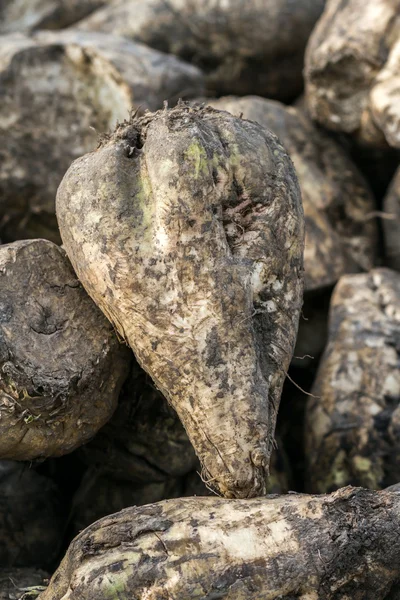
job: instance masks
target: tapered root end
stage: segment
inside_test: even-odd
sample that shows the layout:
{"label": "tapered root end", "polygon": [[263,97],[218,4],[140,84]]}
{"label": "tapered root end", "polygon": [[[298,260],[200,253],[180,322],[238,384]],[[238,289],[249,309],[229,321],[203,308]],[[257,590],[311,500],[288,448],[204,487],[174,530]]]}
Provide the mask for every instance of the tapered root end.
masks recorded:
{"label": "tapered root end", "polygon": [[217,494],[229,499],[244,499],[262,496],[266,494],[267,486],[267,480],[269,476],[269,457],[265,451],[261,449],[256,449],[251,452],[249,466],[241,473],[235,471],[234,475],[228,472],[220,473],[218,477],[212,477],[206,469],[203,470],[202,479],[208,487]]}

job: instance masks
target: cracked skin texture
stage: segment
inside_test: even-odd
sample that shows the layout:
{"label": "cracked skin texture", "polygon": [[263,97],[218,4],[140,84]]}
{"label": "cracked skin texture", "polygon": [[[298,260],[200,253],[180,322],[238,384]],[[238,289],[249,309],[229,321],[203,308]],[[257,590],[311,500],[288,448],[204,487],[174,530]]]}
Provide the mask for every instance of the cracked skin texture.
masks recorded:
{"label": "cracked skin texture", "polygon": [[246,497],[264,494],[282,386],[294,347],[303,292],[304,219],[299,188],[292,162],[274,134],[256,124],[214,109],[181,105],[121,125],[111,136],[105,138],[98,150],[74,162],[62,181],[57,194],[57,215],[64,246],[83,285],[134,351],[137,359],[178,413],[203,466],[208,482],[226,497]]}
{"label": "cracked skin texture", "polygon": [[122,384],[128,374],[130,354],[127,348],[120,344],[111,326],[83,290],[63,250],[51,242],[44,240],[30,240],[1,246],[0,251],[0,458],[26,460],[66,454],[87,441],[107,422],[114,412]]}
{"label": "cracked skin texture", "polygon": [[96,522],[75,538],[60,566],[40,600],[319,600],[394,600],[400,574],[400,494],[392,492],[378,492],[353,488],[345,488],[331,495],[315,496],[296,494],[246,500],[225,500],[217,498],[190,498],[170,500],[138,508],[129,508]]}

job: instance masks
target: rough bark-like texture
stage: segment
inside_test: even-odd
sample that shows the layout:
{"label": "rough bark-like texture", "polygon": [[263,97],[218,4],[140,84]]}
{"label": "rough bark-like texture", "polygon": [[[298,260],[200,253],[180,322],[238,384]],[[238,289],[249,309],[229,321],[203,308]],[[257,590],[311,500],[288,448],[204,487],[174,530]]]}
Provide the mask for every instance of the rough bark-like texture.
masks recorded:
{"label": "rough bark-like texture", "polygon": [[387,144],[400,148],[400,0],[328,0],[325,10],[312,34],[307,48],[305,73],[307,102],[311,115],[327,128],[352,134],[362,143],[379,147]]}
{"label": "rough bark-like texture", "polygon": [[309,490],[315,492],[327,492],[347,484],[354,484],[377,489],[398,482],[400,478],[400,374],[399,365],[400,343],[400,274],[386,269],[377,269],[368,274],[346,276],[341,279],[334,292],[331,305],[329,341],[320,365],[312,392],[316,397],[309,398],[306,432]]}
{"label": "rough bark-like texture", "polygon": [[172,53],[199,66],[206,73],[208,89],[212,95],[232,93],[240,95],[255,93],[265,96],[287,100],[294,99],[303,87],[302,74],[304,49],[311,31],[322,11],[325,0],[235,0],[117,0],[97,11],[78,26],[85,29],[108,32],[128,37],[163,51]]}
{"label": "rough bark-like texture", "polygon": [[58,489],[51,480],[38,474],[26,464],[10,461],[0,461],[0,566],[49,567],[56,558],[61,546],[63,530],[66,518]]}
{"label": "rough bark-like texture", "polygon": [[107,3],[107,0],[1,0],[0,7],[0,33],[27,32],[37,29],[60,29],[67,27],[80,20],[86,17],[92,12]]}
{"label": "rough bark-like texture", "polygon": [[[41,587],[45,587],[46,582],[49,577],[46,572],[32,568],[0,568],[0,600],[27,600],[34,597],[33,594],[34,591],[39,591]],[[32,591],[31,595],[28,594],[28,590]]]}
{"label": "rough bark-like texture", "polygon": [[163,483],[166,479],[184,476],[197,466],[197,457],[176,412],[155,387],[149,376],[134,361],[130,375],[124,386],[115,414],[110,421],[95,437],[93,441],[82,447],[80,453],[85,462],[100,468],[104,474],[117,479],[140,483]]}
{"label": "rough bark-like texture", "polygon": [[166,501],[140,508],[127,509],[93,524],[73,541],[61,565],[39,600],[105,600],[111,598],[134,598],[138,600],[278,600],[380,600],[392,598],[400,579],[400,493],[378,492],[353,488],[346,488],[329,496],[290,495],[249,500],[225,500],[210,498],[191,498]]}
{"label": "rough bark-like texture", "polygon": [[273,131],[278,137],[293,161],[301,188],[306,226],[304,261],[306,291],[313,290],[335,284],[342,274],[372,269],[376,252],[377,231],[374,219],[366,218],[374,209],[374,201],[366,182],[344,150],[328,136],[314,126],[308,118],[294,107],[287,107],[277,102],[251,96],[244,98],[229,97],[208,101],[212,106],[257,122]]}
{"label": "rough bark-like texture", "polygon": [[258,125],[217,110],[181,105],[124,124],[93,153],[73,162],[57,193],[57,214],[63,242],[83,285],[131,346],[141,364],[178,413],[204,467],[207,479],[224,495],[244,497],[264,493],[281,390],[295,342],[303,288],[304,221],[299,188],[292,163],[275,136]]}
{"label": "rough bark-like texture", "polygon": [[400,272],[400,167],[396,173],[387,193],[384,200],[384,210],[387,214],[387,218],[383,220],[384,233],[385,239],[385,253],[386,265]]}
{"label": "rough bark-like texture", "polygon": [[176,498],[182,495],[184,484],[183,479],[176,479],[170,478],[160,482],[136,483],[125,481],[118,481],[105,476],[95,469],[89,469],[84,478],[73,500],[73,507],[71,517],[73,524],[73,531],[77,533],[100,518],[131,506],[140,506],[171,498]]}
{"label": "rough bark-like texture", "polygon": [[55,217],[54,201],[57,188],[65,172],[73,160],[96,147],[98,133],[114,128],[116,121],[127,118],[132,107],[142,106],[154,110],[161,107],[165,99],[178,99],[181,94],[196,94],[202,91],[202,76],[199,70],[175,58],[115,36],[71,31],[41,32],[30,37],[12,34],[0,38],[0,230],[3,241],[8,242],[23,238],[42,237],[58,242],[59,235]]}
{"label": "rough bark-like texture", "polygon": [[129,369],[130,353],[118,340],[111,326],[81,287],[63,250],[45,239],[18,242],[0,247],[0,457],[23,460],[62,455],[88,441],[113,414],[121,387]]}

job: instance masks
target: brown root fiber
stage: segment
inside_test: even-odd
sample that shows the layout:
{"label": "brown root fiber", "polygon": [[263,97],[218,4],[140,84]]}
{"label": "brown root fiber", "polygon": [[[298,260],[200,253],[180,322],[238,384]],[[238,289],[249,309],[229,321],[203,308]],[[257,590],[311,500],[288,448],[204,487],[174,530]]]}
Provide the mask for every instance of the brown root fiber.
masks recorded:
{"label": "brown root fiber", "polygon": [[179,414],[204,468],[206,479],[221,493],[230,497],[247,497],[264,493],[281,391],[296,338],[303,288],[304,221],[299,188],[293,165],[277,138],[259,125],[213,109],[180,105],[121,125],[96,151],[74,162],[64,178],[57,195],[57,215],[64,244],[82,284],[133,349],[140,363]]}

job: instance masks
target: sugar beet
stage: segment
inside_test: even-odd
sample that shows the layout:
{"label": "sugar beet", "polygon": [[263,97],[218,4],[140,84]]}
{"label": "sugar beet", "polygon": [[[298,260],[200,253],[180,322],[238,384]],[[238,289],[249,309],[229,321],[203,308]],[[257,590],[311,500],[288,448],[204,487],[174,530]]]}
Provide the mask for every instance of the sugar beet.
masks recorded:
{"label": "sugar beet", "polygon": [[99,132],[112,129],[116,123],[128,117],[131,110],[140,106],[153,110],[162,107],[164,99],[179,98],[182,93],[197,94],[202,91],[202,76],[199,70],[175,58],[115,36],[70,30],[58,32],[40,32],[30,35],[12,34],[0,37],[0,231],[4,242],[11,242],[19,239],[43,237],[58,243],[59,235],[55,217],[54,199],[58,185],[73,160],[96,147]]}
{"label": "sugar beet", "polygon": [[329,341],[321,362],[308,404],[306,433],[308,468],[308,485],[310,491],[322,493],[350,484],[378,489],[400,481],[399,456],[400,410],[399,406],[400,388],[399,358],[400,348],[400,274],[386,269],[376,269],[367,274],[343,276],[335,289],[331,303]]}
{"label": "sugar beet", "polygon": [[111,598],[134,598],[138,600],[213,600],[274,600],[280,599],[323,600],[396,600],[400,573],[400,494],[395,492],[377,492],[354,488],[345,488],[331,495],[315,496],[297,494],[247,500],[224,500],[213,498],[186,498],[166,501],[138,508],[130,508],[100,520],[76,537],[41,600],[107,600]]}
{"label": "sugar beet", "polygon": [[0,33],[23,32],[28,32],[39,29],[61,29],[71,25],[75,22],[84,18],[92,12],[105,4],[108,0],[68,0],[68,3],[63,0],[2,0],[0,7]]}
{"label": "sugar beet", "polygon": [[83,29],[106,32],[127,37],[163,51],[174,54],[200,67],[206,76],[207,86],[212,95],[257,93],[264,96],[288,100],[295,98],[302,88],[302,75],[304,50],[310,33],[323,8],[325,0],[298,0],[294,2],[286,0],[237,0],[115,0],[91,15],[76,26]]}
{"label": "sugar beet", "polygon": [[0,458],[25,460],[65,454],[89,440],[113,414],[121,387],[129,369],[130,353],[118,340],[111,326],[81,287],[63,250],[51,242],[44,240],[31,240],[0,246]]}
{"label": "sugar beet", "polygon": [[400,94],[399,78],[400,66],[400,0],[328,0],[324,11],[311,36],[307,47],[305,72],[307,105],[313,118],[329,129],[344,132],[355,136],[361,143],[375,147],[384,147],[388,144],[393,147],[400,148],[400,114],[399,110]]}
{"label": "sugar beet", "polygon": [[64,244],[82,284],[134,350],[139,361],[177,411],[202,462],[206,479],[224,495],[245,497],[264,493],[281,391],[295,341],[302,296],[304,225],[299,188],[292,163],[275,136],[257,124],[212,109],[183,105],[148,115],[118,127],[96,152],[75,161],[64,178],[57,195],[57,215]]}

